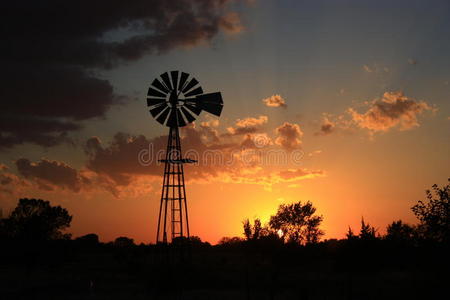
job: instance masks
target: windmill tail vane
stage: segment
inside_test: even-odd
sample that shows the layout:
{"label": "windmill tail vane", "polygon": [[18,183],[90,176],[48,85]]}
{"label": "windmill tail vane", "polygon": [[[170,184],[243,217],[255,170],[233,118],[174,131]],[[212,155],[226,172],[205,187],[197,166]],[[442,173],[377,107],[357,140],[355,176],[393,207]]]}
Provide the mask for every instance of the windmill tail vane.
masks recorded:
{"label": "windmill tail vane", "polygon": [[184,164],[198,162],[191,159],[182,157],[181,144],[179,129],[194,121],[204,111],[219,117],[223,108],[223,100],[220,92],[204,94],[202,88],[197,80],[184,72],[172,71],[161,74],[159,78],[155,78],[148,90],[147,104],[151,115],[161,124],[169,127],[169,132],[165,157],[158,162],[164,162],[164,173],[158,219],[156,242],[161,243],[173,242],[177,238],[190,238],[184,171]]}

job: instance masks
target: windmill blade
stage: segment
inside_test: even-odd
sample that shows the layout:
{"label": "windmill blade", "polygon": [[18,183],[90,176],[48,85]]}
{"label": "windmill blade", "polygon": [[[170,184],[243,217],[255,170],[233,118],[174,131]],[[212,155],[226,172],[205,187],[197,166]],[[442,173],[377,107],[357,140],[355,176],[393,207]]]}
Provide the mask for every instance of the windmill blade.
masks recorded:
{"label": "windmill blade", "polygon": [[199,85],[199,87],[191,91],[184,95],[187,97],[194,96],[198,95],[203,94],[203,91],[201,87]]}
{"label": "windmill blade", "polygon": [[160,115],[156,120],[161,124],[164,125],[165,122],[168,115],[171,110],[172,109],[167,106],[166,108]]}
{"label": "windmill blade", "polygon": [[173,88],[174,91],[177,91],[178,83],[178,73],[180,72],[176,71],[171,71],[171,75]]}
{"label": "windmill blade", "polygon": [[149,107],[152,106],[164,103],[166,100],[167,99],[155,98],[148,98],[147,100],[147,104]]}
{"label": "windmill blade", "polygon": [[188,104],[186,104],[183,106],[189,109],[189,111],[190,111],[195,114],[198,115],[201,113],[201,109],[196,106]]}
{"label": "windmill blade", "polygon": [[177,113],[177,116],[178,126],[181,127],[185,126],[187,124],[182,115],[180,111],[180,109],[176,109]]}
{"label": "windmill blade", "polygon": [[150,108],[150,112],[154,118],[155,117],[163,110],[163,109],[167,107],[168,106],[164,104],[160,104],[162,105],[159,105],[151,109]]}
{"label": "windmill blade", "polygon": [[220,116],[223,106],[223,100],[220,92],[215,92],[217,93],[212,93],[200,95],[196,97],[197,103],[198,101],[197,107],[210,113],[217,116]]}
{"label": "windmill blade", "polygon": [[161,73],[161,78],[162,78],[164,83],[169,90],[172,90],[172,86],[170,81],[169,76],[167,72],[166,72],[162,74]]}
{"label": "windmill blade", "polygon": [[223,105],[223,100],[220,92],[214,92],[216,93],[211,93],[200,95],[196,97],[201,103],[206,103],[219,104]]}
{"label": "windmill blade", "polygon": [[170,92],[169,91],[157,78],[155,78],[151,85],[162,91],[166,93],[166,94]]}
{"label": "windmill blade", "polygon": [[178,90],[181,92],[184,87],[189,76],[189,74],[184,72],[181,73],[181,74]]}
{"label": "windmill blade", "polygon": [[201,108],[199,107],[198,100],[195,98],[187,98],[189,99],[185,99],[184,106],[197,115],[199,115],[201,112]]}
{"label": "windmill blade", "polygon": [[186,119],[189,122],[187,123],[192,123],[196,119],[193,115],[193,114],[183,107],[181,107],[181,111],[184,115]]}
{"label": "windmill blade", "polygon": [[182,92],[185,93],[189,91],[191,89],[196,85],[198,84],[198,81],[194,78],[192,78],[190,82],[186,85],[187,86],[183,88]]}
{"label": "windmill blade", "polygon": [[222,104],[217,104],[205,102],[200,102],[200,105],[201,109],[206,111],[214,115],[219,116],[220,116],[223,106]]}
{"label": "windmill blade", "polygon": [[[197,79],[192,77],[187,73],[179,71],[170,71],[162,74],[152,82],[148,90],[147,105],[152,116],[160,123],[169,127],[182,127],[195,121],[198,115],[204,110],[216,116],[220,116],[223,109],[223,100],[220,92],[204,94],[203,90]],[[178,102],[169,105],[169,94],[172,101],[175,101],[177,97]],[[182,93],[185,99],[178,98],[181,92]]]}
{"label": "windmill blade", "polygon": [[148,90],[148,94],[147,94],[148,96],[157,97],[166,98],[166,94],[163,93],[157,90],[150,87]]}

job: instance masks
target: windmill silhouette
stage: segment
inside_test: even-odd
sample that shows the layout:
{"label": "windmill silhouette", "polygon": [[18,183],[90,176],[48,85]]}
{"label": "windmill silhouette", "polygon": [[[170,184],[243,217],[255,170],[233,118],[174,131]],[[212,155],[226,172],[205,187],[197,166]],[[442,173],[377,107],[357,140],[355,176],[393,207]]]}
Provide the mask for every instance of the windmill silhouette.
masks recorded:
{"label": "windmill silhouette", "polygon": [[166,243],[180,237],[189,237],[189,227],[183,164],[197,162],[191,159],[182,157],[179,128],[193,122],[203,110],[219,117],[223,107],[223,100],[220,92],[205,94],[198,81],[194,78],[190,78],[188,73],[171,70],[170,75],[166,72],[160,75],[161,80],[155,78],[148,90],[147,104],[151,115],[161,124],[169,127],[169,132],[165,158],[159,161],[165,163],[157,230],[156,243]]}

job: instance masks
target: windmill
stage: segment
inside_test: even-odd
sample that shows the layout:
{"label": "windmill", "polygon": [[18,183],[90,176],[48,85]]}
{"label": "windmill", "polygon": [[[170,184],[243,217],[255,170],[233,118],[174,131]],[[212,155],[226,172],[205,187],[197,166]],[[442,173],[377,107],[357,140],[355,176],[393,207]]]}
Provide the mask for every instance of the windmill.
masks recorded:
{"label": "windmill", "polygon": [[205,94],[198,81],[186,72],[172,71],[161,74],[160,78],[155,78],[148,90],[147,104],[151,115],[161,124],[169,127],[169,132],[165,158],[159,162],[165,162],[164,175],[160,204],[156,239],[157,243],[166,243],[180,237],[189,237],[189,227],[183,164],[197,162],[182,156],[179,129],[194,121],[203,110],[219,117],[223,107],[223,100],[220,92]]}

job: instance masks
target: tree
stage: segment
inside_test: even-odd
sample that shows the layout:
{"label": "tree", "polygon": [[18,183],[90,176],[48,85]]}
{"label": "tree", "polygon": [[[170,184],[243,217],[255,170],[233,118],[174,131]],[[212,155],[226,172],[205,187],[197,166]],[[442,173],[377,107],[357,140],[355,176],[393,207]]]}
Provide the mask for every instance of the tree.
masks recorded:
{"label": "tree", "polygon": [[255,218],[253,226],[251,224],[249,220],[250,219],[247,219],[243,221],[244,235],[247,241],[252,240],[257,240],[264,235],[263,234],[264,229],[259,218]]}
{"label": "tree", "polygon": [[347,240],[353,240],[358,238],[358,236],[354,234],[354,233],[351,227],[349,226],[346,236]]}
{"label": "tree", "polygon": [[199,236],[190,236],[189,239],[190,245],[193,247],[207,247],[211,246],[209,242],[203,242]]}
{"label": "tree", "polygon": [[[434,184],[431,191],[426,189],[426,195],[427,201],[425,202],[419,200],[417,204],[412,207],[412,210],[420,222],[419,229],[424,234],[424,238],[440,242],[450,242],[450,194],[449,196],[450,188],[449,184],[441,188]],[[450,178],[448,180],[450,183]]]}
{"label": "tree", "polygon": [[97,234],[91,233],[83,236],[77,237],[75,240],[82,245],[87,246],[94,246],[99,244],[99,238]]}
{"label": "tree", "polygon": [[236,246],[242,243],[243,241],[243,239],[239,237],[224,237],[219,240],[218,245],[225,246]]}
{"label": "tree", "polygon": [[24,198],[19,200],[17,207],[13,210],[8,218],[2,221],[7,229],[9,236],[15,239],[30,240],[41,240],[64,239],[70,238],[70,234],[64,234],[63,231],[70,226],[72,218],[68,211],[60,206],[51,206],[49,202],[39,199],[30,199]]}
{"label": "tree", "polygon": [[376,235],[377,230],[372,226],[364,221],[364,217],[361,220],[361,228],[359,234],[360,235],[355,235],[351,227],[349,226],[346,236],[347,240],[373,240],[377,238]]}
{"label": "tree", "polygon": [[366,221],[365,223],[364,218],[362,218],[361,221],[361,227],[359,237],[362,240],[371,240],[376,239],[376,229],[368,223],[366,225]]}
{"label": "tree", "polygon": [[412,241],[414,238],[415,232],[415,228],[412,226],[408,224],[404,223],[400,220],[393,222],[387,226],[385,239],[399,243],[404,243]]}
{"label": "tree", "polygon": [[135,245],[134,242],[135,241],[131,238],[125,237],[117,237],[114,242],[114,246],[121,247],[130,247]]}
{"label": "tree", "polygon": [[324,217],[315,215],[316,209],[309,201],[304,204],[300,202],[289,204],[284,204],[280,205],[276,214],[270,218],[269,226],[273,230],[280,233],[285,242],[289,242],[301,244],[317,243],[320,239],[320,238],[324,233],[319,227]]}

